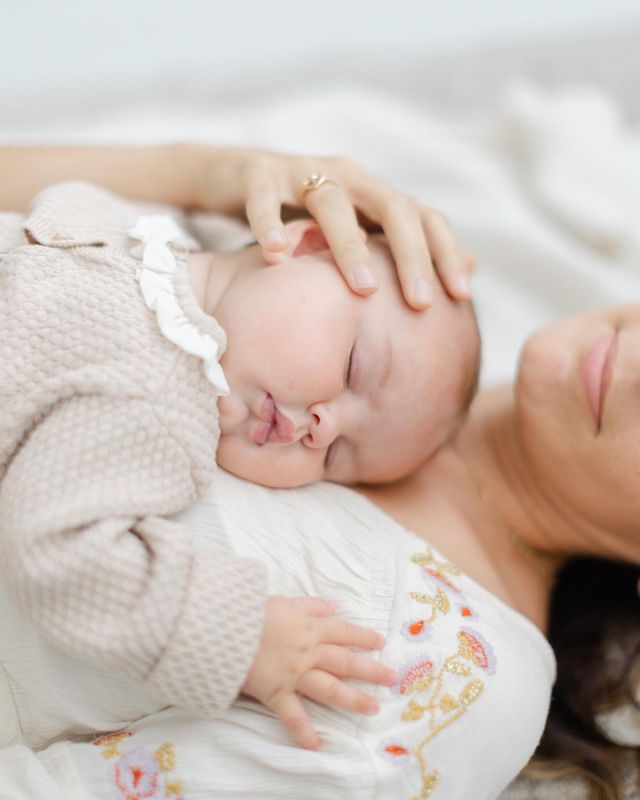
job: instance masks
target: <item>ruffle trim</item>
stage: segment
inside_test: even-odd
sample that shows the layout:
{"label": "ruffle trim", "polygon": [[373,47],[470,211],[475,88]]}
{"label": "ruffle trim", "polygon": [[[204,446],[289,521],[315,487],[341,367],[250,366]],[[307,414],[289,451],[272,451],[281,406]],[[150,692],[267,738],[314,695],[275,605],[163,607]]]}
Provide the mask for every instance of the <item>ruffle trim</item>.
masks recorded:
{"label": "ruffle trim", "polygon": [[[219,360],[226,346],[226,338],[221,327],[199,307],[185,310],[178,301],[178,295],[184,296],[184,287],[180,286],[181,278],[176,256],[168,246],[170,242],[184,244],[190,240],[170,215],[144,215],[139,218],[134,227],[129,230],[129,236],[142,242],[131,250],[131,254],[143,261],[136,273],[147,307],[155,312],[160,330],[166,338],[183,350],[202,359],[205,375],[220,395],[228,395],[230,390]],[[204,317],[213,333],[204,331],[198,321],[204,322]],[[194,298],[193,306],[197,305]]]}

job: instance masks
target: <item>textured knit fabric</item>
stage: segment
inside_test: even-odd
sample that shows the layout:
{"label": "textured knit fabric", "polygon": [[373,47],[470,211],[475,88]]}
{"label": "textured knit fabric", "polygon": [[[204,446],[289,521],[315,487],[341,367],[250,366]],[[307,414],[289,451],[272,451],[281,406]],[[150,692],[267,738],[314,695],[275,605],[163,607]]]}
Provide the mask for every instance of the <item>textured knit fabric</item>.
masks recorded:
{"label": "textured knit fabric", "polygon": [[[14,610],[0,591],[0,707],[13,725],[0,740],[0,786],[7,790],[25,772],[44,781],[36,798],[75,797],[105,800],[128,797],[122,789],[135,768],[144,777],[147,790],[175,781],[184,800],[335,800],[404,800],[429,796],[430,800],[494,800],[532,755],[544,726],[556,667],[552,651],[541,632],[528,620],[448,563],[448,559],[355,492],[328,482],[293,490],[271,490],[241,481],[219,469],[203,498],[177,516],[194,531],[199,548],[219,547],[239,557],[256,554],[267,567],[269,591],[291,595],[314,595],[336,599],[341,618],[379,630],[387,639],[379,658],[397,669],[400,679],[394,688],[366,686],[380,699],[381,712],[371,717],[305,702],[312,722],[324,741],[317,753],[296,747],[281,721],[269,710],[242,696],[214,721],[199,721],[181,708],[153,712],[153,699],[134,684],[85,667],[54,651]],[[55,743],[72,734],[102,735],[92,743]],[[124,728],[126,732],[110,737],[102,734]],[[172,759],[160,758],[171,744]],[[30,750],[48,748],[35,757]],[[166,797],[161,790],[149,797]]]}
{"label": "textured knit fabric", "polygon": [[[215,390],[204,374],[202,361],[163,338],[154,313],[146,307],[136,275],[141,261],[130,253],[136,243],[127,233],[150,207],[128,202],[89,183],[64,183],[40,192],[27,216],[0,214],[0,577],[19,607],[58,648],[77,658],[144,685],[164,705],[184,705],[205,716],[215,715],[235,697],[251,664],[260,635],[266,590],[264,569],[257,561],[235,557],[213,545],[199,550],[196,558],[192,531],[186,525],[164,519],[196,500],[212,480],[219,432]],[[176,296],[186,317],[224,350],[226,337],[219,325],[200,308],[191,289],[185,251],[177,247]]]}

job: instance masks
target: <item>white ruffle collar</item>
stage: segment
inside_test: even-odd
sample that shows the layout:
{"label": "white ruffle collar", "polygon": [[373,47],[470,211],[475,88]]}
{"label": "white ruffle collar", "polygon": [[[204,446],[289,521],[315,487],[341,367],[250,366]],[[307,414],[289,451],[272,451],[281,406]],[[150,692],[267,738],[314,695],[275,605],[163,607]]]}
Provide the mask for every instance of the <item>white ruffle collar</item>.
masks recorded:
{"label": "white ruffle collar", "polygon": [[134,227],[129,230],[129,235],[142,243],[132,248],[131,253],[143,262],[136,272],[147,308],[155,311],[158,324],[163,335],[181,349],[202,359],[206,377],[215,387],[220,395],[228,395],[230,390],[219,360],[226,347],[226,334],[214,318],[206,314],[196,301],[191,285],[187,267],[180,269],[175,254],[168,246],[170,242],[183,247],[193,246],[194,242],[184,232],[170,215],[144,215],[139,218]]}

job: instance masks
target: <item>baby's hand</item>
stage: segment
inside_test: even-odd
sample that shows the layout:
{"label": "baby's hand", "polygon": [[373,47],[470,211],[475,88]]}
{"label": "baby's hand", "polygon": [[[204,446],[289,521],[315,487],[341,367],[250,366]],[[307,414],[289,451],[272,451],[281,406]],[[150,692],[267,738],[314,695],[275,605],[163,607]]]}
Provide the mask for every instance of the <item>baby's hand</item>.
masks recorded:
{"label": "baby's hand", "polygon": [[[258,150],[235,150],[228,153],[226,169],[200,169],[200,205],[206,208],[222,209],[233,206],[232,199],[243,206],[253,233],[261,247],[266,261],[276,263],[287,248],[286,232],[281,219],[281,205],[305,209],[316,219],[329,245],[335,261],[351,289],[359,294],[368,295],[377,288],[375,279],[368,267],[369,252],[358,224],[357,211],[362,216],[364,225],[382,227],[396,264],[403,293],[409,305],[421,310],[431,305],[433,294],[431,284],[435,277],[434,268],[446,290],[453,299],[467,299],[471,296],[468,275],[471,270],[470,257],[459,248],[445,216],[437,210],[421,206],[414,200],[373,177],[352,160],[341,157],[313,157],[288,155]],[[303,185],[310,176],[324,176],[328,179],[315,188]]]}
{"label": "baby's hand", "polygon": [[264,629],[255,660],[242,688],[243,693],[255,698],[277,714],[299,744],[309,749],[316,749],[320,743],[318,735],[311,725],[307,712],[299,696],[303,695],[317,702],[334,707],[365,713],[375,713],[379,707],[377,701],[369,695],[342,682],[339,678],[352,678],[390,686],[395,678],[392,670],[362,653],[353,652],[350,648],[378,649],[384,645],[383,638],[375,632],[333,617],[336,608],[334,603],[316,598],[271,596],[267,601]]}

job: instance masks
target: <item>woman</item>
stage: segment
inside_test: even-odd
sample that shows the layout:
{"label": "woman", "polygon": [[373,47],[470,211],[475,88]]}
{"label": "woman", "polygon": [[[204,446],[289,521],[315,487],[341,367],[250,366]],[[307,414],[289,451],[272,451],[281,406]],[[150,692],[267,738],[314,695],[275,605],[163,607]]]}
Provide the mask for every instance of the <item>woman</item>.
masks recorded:
{"label": "woman", "polygon": [[[380,691],[381,713],[365,722],[316,705],[310,712],[326,743],[318,754],[295,749],[269,712],[248,700],[239,700],[218,723],[200,723],[173,709],[157,712],[151,699],[98,673],[79,672],[35,637],[4,603],[3,663],[17,709],[6,708],[6,720],[22,727],[13,739],[40,748],[61,735],[55,705],[66,708],[69,729],[79,733],[117,728],[133,716],[150,715],[121,732],[89,743],[54,744],[37,757],[18,744],[2,753],[5,787],[16,785],[15,798],[28,780],[27,796],[134,797],[272,797],[388,796],[495,797],[529,758],[542,730],[554,670],[553,659],[539,629],[545,627],[551,577],[569,553],[611,554],[637,564],[640,559],[632,530],[633,496],[621,515],[611,512],[631,490],[632,463],[606,493],[595,493],[602,479],[597,467],[607,451],[590,454],[583,416],[589,414],[602,442],[612,430],[600,404],[603,368],[612,362],[614,341],[626,353],[627,334],[616,328],[634,317],[628,310],[611,318],[597,318],[604,331],[594,343],[583,341],[591,322],[586,319],[535,338],[526,350],[514,397],[506,390],[480,395],[459,437],[410,478],[387,489],[366,489],[369,500],[337,486],[320,485],[290,492],[271,492],[219,474],[215,507],[204,502],[186,512],[190,523],[221,543],[269,560],[272,591],[335,596],[345,617],[380,628],[389,638],[382,658],[398,668],[398,680],[390,692]],[[545,454],[545,436],[559,456],[582,459],[586,497]],[[32,696],[39,680],[42,698]],[[568,381],[553,386],[563,373]],[[98,711],[93,694],[102,696]],[[558,527],[547,534],[549,520]],[[281,536],[274,548],[273,530]]]}
{"label": "woman", "polygon": [[[571,555],[592,555],[640,565],[640,541],[636,530],[638,451],[634,416],[637,339],[640,335],[640,307],[630,306],[569,319],[536,334],[524,348],[516,386],[480,393],[457,437],[404,482],[355,492],[329,483],[280,492],[246,484],[220,472],[215,485],[216,505],[204,501],[181,515],[205,537],[268,560],[272,591],[290,594],[319,594],[336,598],[345,617],[378,628],[388,636],[381,658],[398,670],[396,686],[378,691],[381,713],[363,722],[347,713],[312,705],[309,714],[325,740],[320,752],[296,750],[271,713],[242,697],[218,722],[199,722],[175,709],[159,711],[133,687],[115,683],[106,676],[75,671],[6,611],[2,641],[13,643],[15,663],[4,652],[3,663],[17,701],[23,740],[39,748],[60,737],[61,730],[49,726],[56,704],[65,704],[70,727],[80,733],[118,728],[128,723],[122,712],[142,718],[116,734],[83,743],[55,743],[37,756],[19,744],[2,752],[5,785],[11,785],[11,770],[34,781],[29,797],[69,795],[72,789],[87,797],[213,797],[371,797],[496,797],[531,757],[542,732],[555,671],[553,653],[544,638],[554,575]],[[43,698],[32,698],[40,679]],[[98,711],[93,695],[102,695]]]}

